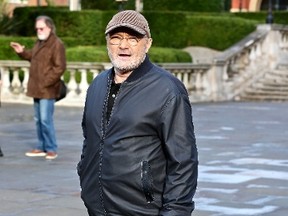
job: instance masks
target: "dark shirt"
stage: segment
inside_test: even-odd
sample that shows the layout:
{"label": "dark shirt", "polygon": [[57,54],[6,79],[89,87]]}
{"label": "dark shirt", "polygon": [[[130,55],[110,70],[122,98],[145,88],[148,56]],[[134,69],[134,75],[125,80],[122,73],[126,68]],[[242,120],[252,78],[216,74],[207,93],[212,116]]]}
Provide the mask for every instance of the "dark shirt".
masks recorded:
{"label": "dark shirt", "polygon": [[111,87],[109,95],[107,109],[106,118],[107,122],[109,121],[112,110],[112,108],[114,104],[115,99],[120,88],[121,84],[121,83],[116,84],[113,80]]}

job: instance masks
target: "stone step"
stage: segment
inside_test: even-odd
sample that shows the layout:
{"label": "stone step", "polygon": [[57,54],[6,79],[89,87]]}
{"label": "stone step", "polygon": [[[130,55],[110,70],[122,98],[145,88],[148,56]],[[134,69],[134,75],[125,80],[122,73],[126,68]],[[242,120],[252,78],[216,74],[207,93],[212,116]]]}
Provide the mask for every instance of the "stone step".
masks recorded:
{"label": "stone step", "polygon": [[276,70],[270,71],[268,72],[263,76],[242,92],[243,93],[239,96],[240,100],[255,101],[283,101],[288,100],[288,71],[283,69],[278,69]]}
{"label": "stone step", "polygon": [[288,100],[288,96],[278,96],[280,95],[275,96],[259,95],[247,95],[243,96],[240,96],[240,101],[286,101]]}
{"label": "stone step", "polygon": [[285,90],[279,89],[274,89],[274,90],[266,88],[267,89],[253,88],[249,88],[244,91],[245,95],[260,95],[275,96],[279,95],[280,96],[287,95],[288,97],[288,91],[286,88]]}
{"label": "stone step", "polygon": [[287,82],[288,84],[288,75],[275,73],[268,73],[267,75],[266,73],[262,79],[264,78],[266,80],[272,80],[276,81]]}
{"label": "stone step", "polygon": [[264,90],[271,91],[284,91],[288,92],[288,85],[285,83],[278,83],[266,81],[265,82],[261,82],[252,84],[253,85],[249,88]]}

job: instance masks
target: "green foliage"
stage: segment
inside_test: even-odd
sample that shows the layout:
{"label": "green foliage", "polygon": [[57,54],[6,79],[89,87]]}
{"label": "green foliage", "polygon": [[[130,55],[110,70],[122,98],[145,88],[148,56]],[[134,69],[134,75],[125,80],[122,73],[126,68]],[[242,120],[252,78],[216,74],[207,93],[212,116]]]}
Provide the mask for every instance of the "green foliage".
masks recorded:
{"label": "green foliage", "polygon": [[70,37],[74,38],[78,41],[78,45],[99,45],[103,44],[104,38],[104,30],[105,26],[103,25],[102,20],[103,13],[100,11],[70,11],[66,8],[46,7],[27,7],[23,8],[16,8],[14,11],[14,20],[22,20],[20,28],[15,29],[14,34],[24,36],[34,36],[35,34],[34,26],[36,17],[40,15],[45,15],[49,16],[54,20],[56,27],[57,31],[57,35],[62,38],[63,37]]}
{"label": "green foliage", "polygon": [[[229,4],[230,6],[230,0],[173,0],[144,0],[144,11],[182,11],[215,12],[219,12],[224,10],[228,11],[230,9]],[[81,4],[83,9],[88,9],[111,10],[117,10],[120,6],[121,3],[117,2],[114,0],[99,0],[95,1],[87,0],[81,0]],[[123,8],[128,9],[135,9],[135,0],[128,0],[122,4]]]}
{"label": "green foliage", "polygon": [[150,0],[148,1],[144,1],[144,11],[148,10],[171,11],[183,11],[212,12],[220,12],[222,9],[221,5],[221,1],[217,0],[187,0],[183,1],[175,0]]}
{"label": "green foliage", "polygon": [[187,24],[186,13],[176,12],[147,12],[143,15],[145,15],[149,23],[153,40],[154,45],[160,47],[182,48],[186,46],[186,39],[185,35],[186,35]]}
{"label": "green foliage", "polygon": [[[72,62],[110,62],[107,52],[106,46],[75,46],[73,47],[67,46],[67,43],[65,43],[66,37],[64,39],[64,43],[66,47],[66,53],[67,61]],[[191,58],[188,52],[176,49],[166,48],[152,47],[149,52],[149,55],[152,61],[157,62],[191,62]],[[22,60],[18,56],[10,46],[10,41],[18,42],[23,45],[28,49],[33,47],[36,40],[36,38],[18,37],[0,37],[0,60]]]}
{"label": "green foliage", "polygon": [[31,47],[34,45],[36,38],[15,37],[14,37],[0,37],[0,59],[3,60],[20,60],[20,58],[16,55],[14,51],[10,46],[10,42],[18,42],[26,47]]}
{"label": "green foliage", "polygon": [[247,35],[252,32],[256,29],[257,22],[243,19],[235,17],[226,17],[204,16],[200,17],[196,16],[189,16],[187,21],[189,28],[187,28],[188,42],[187,46],[200,46],[207,47],[218,50],[223,50],[229,48],[233,44],[237,42]]}
{"label": "green foliage", "polygon": [[[192,45],[201,46],[205,45],[215,49],[222,50],[233,44],[237,40],[242,38],[248,33],[252,32],[255,28],[257,21],[241,19],[230,13],[201,13],[163,11],[148,11],[143,14],[147,19],[149,23],[153,40],[153,45],[157,47],[184,48]],[[43,14],[50,16],[54,21],[57,28],[57,34],[69,47],[74,46],[90,46],[88,45],[98,46],[105,45],[105,37],[104,33],[107,24],[116,11],[93,11],[88,10],[71,12],[64,8],[43,7],[45,8],[33,7],[31,8],[18,8],[14,11],[15,15],[15,19],[23,21],[20,27],[14,31],[19,35],[31,37],[35,35],[34,28],[35,19],[38,15]],[[226,40],[221,40],[222,37]]]}
{"label": "green foliage", "polygon": [[4,17],[0,18],[0,34],[8,34],[14,31],[12,30],[17,27],[17,24],[13,22],[12,21],[8,16],[2,16]]}
{"label": "green foliage", "polygon": [[91,9],[108,10],[117,10],[119,5],[118,4],[115,0],[99,0],[95,1],[87,0],[81,0],[81,8],[85,10],[87,9]]}
{"label": "green foliage", "polygon": [[[243,18],[249,20],[253,20],[258,22],[259,23],[264,23],[266,22],[266,18],[268,14],[268,12],[266,11],[259,11],[261,12],[245,13],[234,13],[235,16]],[[286,25],[288,24],[288,12],[286,11],[274,11],[273,13],[274,23]]]}
{"label": "green foliage", "polygon": [[4,0],[0,0],[0,34],[8,34],[12,32],[13,28],[16,28],[19,23],[20,22],[14,22],[9,18],[9,14],[8,5],[6,1]]}
{"label": "green foliage", "polygon": [[[28,49],[33,47],[37,39],[36,37],[23,37],[7,36],[4,36],[0,37],[0,59],[3,60],[20,60],[20,58],[16,55],[14,51],[10,46],[10,42],[17,42],[23,45]],[[62,38],[61,38],[66,48],[69,47],[73,47],[78,45],[78,40],[74,38],[66,37]]]}
{"label": "green foliage", "polygon": [[171,62],[192,62],[192,59],[189,53],[186,52],[178,49],[168,48],[158,47],[154,47],[152,46],[148,53],[151,60],[156,63]]}
{"label": "green foliage", "polygon": [[68,61],[72,61],[93,62],[109,62],[109,58],[107,54],[107,50],[105,46],[101,46],[97,47],[93,46],[79,46],[75,47],[67,48],[66,52],[67,58]]}
{"label": "green foliage", "polygon": [[[66,52],[68,61],[72,61],[93,62],[110,62],[107,52],[106,46],[80,46],[78,47],[68,48]],[[168,48],[154,47],[153,47],[149,50],[149,54],[150,58],[153,62],[159,63],[164,62],[191,62],[191,58],[189,54],[189,53],[186,52],[181,50]]]}

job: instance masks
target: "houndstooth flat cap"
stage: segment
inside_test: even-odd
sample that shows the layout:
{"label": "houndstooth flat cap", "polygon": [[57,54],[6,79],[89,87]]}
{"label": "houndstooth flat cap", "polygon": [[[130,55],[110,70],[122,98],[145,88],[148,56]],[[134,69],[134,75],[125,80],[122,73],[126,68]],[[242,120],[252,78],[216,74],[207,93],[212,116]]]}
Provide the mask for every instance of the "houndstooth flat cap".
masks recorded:
{"label": "houndstooth flat cap", "polygon": [[118,13],[114,15],[108,24],[106,28],[105,34],[107,34],[113,30],[120,27],[126,27],[131,29],[143,35],[148,35],[146,36],[151,37],[149,25],[147,21],[143,15],[133,10],[127,10],[119,12]]}

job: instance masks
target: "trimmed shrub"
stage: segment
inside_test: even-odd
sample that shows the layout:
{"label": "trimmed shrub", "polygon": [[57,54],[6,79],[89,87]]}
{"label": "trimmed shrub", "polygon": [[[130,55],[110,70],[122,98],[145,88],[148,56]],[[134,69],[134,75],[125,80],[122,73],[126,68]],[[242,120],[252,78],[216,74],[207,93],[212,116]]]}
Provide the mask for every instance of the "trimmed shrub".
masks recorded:
{"label": "trimmed shrub", "polygon": [[76,47],[66,48],[67,61],[71,61],[90,62],[108,62],[110,61],[108,56],[107,54],[107,50],[105,46],[101,46],[97,47],[93,46],[80,46]]}
{"label": "trimmed shrub", "polygon": [[[153,44],[157,47],[184,48],[191,45],[200,46],[204,46],[219,50],[225,49],[233,44],[254,30],[258,21],[252,20],[242,19],[230,13],[197,13],[183,12],[161,11],[150,11],[144,13],[149,23],[153,39]],[[57,34],[70,45],[77,46],[98,46],[105,45],[105,37],[104,33],[107,24],[116,11],[77,11],[71,12],[64,8],[59,8],[45,7],[47,9],[36,7],[30,8],[18,8],[14,11],[16,19],[23,21],[20,28],[14,32],[20,36],[35,36],[34,25],[35,19],[38,15],[43,14],[50,16],[55,22],[57,29]],[[64,38],[74,38],[75,40],[70,39],[65,40]]]}
{"label": "trimmed shrub", "polygon": [[154,47],[152,46],[148,53],[151,60],[152,61],[156,63],[171,62],[193,62],[189,53],[178,49],[168,48],[158,47]]}
{"label": "trimmed shrub", "polygon": [[[78,47],[68,48],[66,53],[67,55],[67,60],[69,61],[98,62],[109,62],[110,60],[108,56],[106,47],[104,46],[100,46],[96,47],[92,46],[87,46],[81,47],[82,46]],[[154,47],[152,46],[150,50],[149,51],[149,56],[151,60],[152,61],[156,63],[169,62],[191,62],[192,60],[190,54],[186,52],[181,50],[168,48]]]}
{"label": "trimmed shrub", "polygon": [[16,55],[14,51],[10,46],[10,42],[18,42],[28,48],[33,46],[35,42],[36,38],[15,37],[0,37],[0,60],[20,60],[20,58]]}
{"label": "trimmed shrub", "polygon": [[[181,11],[214,12],[219,12],[224,10],[229,11],[230,7],[230,0],[186,0],[178,1],[180,0],[149,0],[144,2],[144,11]],[[121,7],[120,2],[118,3],[114,0],[99,0],[95,1],[87,0],[81,0],[81,5],[82,9],[88,9],[111,10],[116,10]],[[129,0],[121,4],[124,9],[130,9],[135,10],[135,0]]]}
{"label": "trimmed shrub", "polygon": [[[110,62],[107,52],[106,46],[67,46],[67,38],[63,39],[66,49],[66,53],[67,61],[92,62]],[[191,62],[190,54],[182,50],[167,48],[152,47],[149,52],[149,55],[152,61],[157,62]],[[0,60],[22,60],[18,56],[10,46],[10,41],[17,42],[23,45],[28,49],[33,47],[36,40],[36,38],[29,37],[0,37]]]}
{"label": "trimmed shrub", "polygon": [[[16,55],[14,51],[10,46],[10,42],[17,42],[23,45],[27,48],[32,48],[34,45],[37,39],[36,37],[24,37],[6,36],[0,36],[0,60],[19,60],[20,58]],[[61,38],[66,48],[70,47],[74,47],[78,45],[78,40],[74,38],[66,37],[65,38]]]}
{"label": "trimmed shrub", "polygon": [[197,46],[208,47],[217,50],[224,50],[228,48],[232,45],[236,43],[244,37],[255,30],[257,26],[257,22],[243,19],[235,17],[226,17],[204,16],[200,17],[196,16],[189,16],[188,20],[188,24],[189,28],[187,28],[187,33],[185,34],[188,38],[187,39],[187,46]]}

